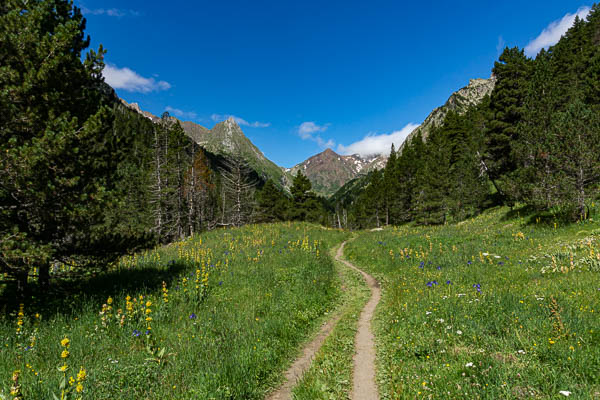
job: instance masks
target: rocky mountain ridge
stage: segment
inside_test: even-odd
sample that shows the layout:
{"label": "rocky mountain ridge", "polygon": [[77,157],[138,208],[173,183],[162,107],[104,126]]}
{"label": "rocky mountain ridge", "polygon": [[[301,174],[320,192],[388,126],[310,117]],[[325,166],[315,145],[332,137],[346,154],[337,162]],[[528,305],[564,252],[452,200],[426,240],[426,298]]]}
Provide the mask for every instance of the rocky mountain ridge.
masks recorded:
{"label": "rocky mountain ridge", "polygon": [[444,119],[449,111],[455,111],[459,114],[464,114],[470,108],[479,104],[485,96],[490,95],[494,88],[496,81],[496,77],[492,75],[489,79],[471,79],[468,85],[453,93],[443,105],[435,109],[430,113],[422,124],[410,133],[406,139],[399,147],[400,149],[414,137],[420,133],[425,141],[431,130],[439,126],[443,123]]}

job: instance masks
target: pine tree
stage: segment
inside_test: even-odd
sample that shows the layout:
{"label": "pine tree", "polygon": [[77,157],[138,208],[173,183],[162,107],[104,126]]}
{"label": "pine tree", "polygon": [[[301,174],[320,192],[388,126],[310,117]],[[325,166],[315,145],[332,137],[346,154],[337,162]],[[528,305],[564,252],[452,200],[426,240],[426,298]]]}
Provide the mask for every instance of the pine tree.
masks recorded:
{"label": "pine tree", "polygon": [[199,231],[206,229],[210,229],[214,226],[216,215],[216,187],[214,174],[210,167],[210,163],[203,149],[195,145],[192,148],[192,162],[186,174],[184,186],[184,193],[188,207],[188,220],[187,227],[190,236]]}
{"label": "pine tree", "polygon": [[321,217],[323,213],[322,206],[314,192],[312,190],[312,185],[309,179],[299,171],[295,177],[294,177],[292,186],[290,190],[293,198],[293,204],[290,213],[293,220],[317,222]]}
{"label": "pine tree", "polygon": [[385,225],[395,222],[397,213],[396,211],[398,207],[398,182],[397,161],[397,157],[394,144],[392,142],[390,153],[384,171],[383,179],[385,212]]}
{"label": "pine tree", "polygon": [[226,225],[230,224],[237,226],[252,222],[255,205],[255,189],[258,183],[257,179],[252,175],[253,171],[247,163],[240,157],[230,157],[225,162],[225,167],[221,168],[222,188],[223,191],[222,218],[221,224]]}
{"label": "pine tree", "polygon": [[141,235],[148,234],[153,224],[151,198],[149,189],[152,183],[152,162],[153,158],[152,143],[154,124],[147,118],[131,110],[120,104],[116,104],[113,108],[114,119],[113,131],[120,135],[126,135],[131,139],[131,143],[124,151],[115,172],[117,176],[116,183],[116,194],[113,198],[114,204],[107,209],[107,224],[113,230],[127,234],[136,234]]}
{"label": "pine tree", "polygon": [[567,206],[575,210],[574,215],[581,220],[587,218],[586,202],[597,193],[597,187],[600,182],[600,115],[582,101],[583,94],[580,99],[574,96],[572,103],[568,105],[566,111],[556,114],[555,125],[558,142],[562,144],[562,148],[558,155],[558,163],[563,167],[557,178],[559,195]]}
{"label": "pine tree", "polygon": [[496,78],[496,83],[491,96],[490,109],[493,115],[487,134],[487,150],[485,156],[485,161],[489,177],[492,181],[501,195],[506,197],[500,181],[516,169],[516,162],[512,156],[511,143],[518,138],[517,125],[523,120],[524,104],[526,93],[527,82],[531,74],[532,61],[525,56],[524,51],[516,48],[506,48],[493,68],[493,73]]}
{"label": "pine tree", "polygon": [[102,46],[97,52],[90,50],[82,63],[81,56],[89,45],[89,38],[84,38],[85,20],[79,10],[66,0],[31,1],[4,1],[0,15],[0,172],[0,269],[17,278],[19,289],[23,290],[32,267],[39,267],[39,282],[45,286],[49,281],[50,266],[62,262],[72,263],[76,269],[104,265],[134,243],[114,234],[106,225],[106,208],[111,206],[117,178],[118,163],[129,144],[129,137],[112,130],[113,116],[101,73],[104,63]]}
{"label": "pine tree", "polygon": [[420,191],[417,180],[419,170],[421,169],[425,160],[425,146],[420,133],[414,137],[404,146],[401,154],[397,161],[399,178],[399,186],[398,190],[401,207],[400,222],[407,222],[414,219],[416,211],[419,207]]}
{"label": "pine tree", "polygon": [[481,161],[478,155],[482,152],[484,147],[483,138],[483,129],[480,125],[483,118],[480,111],[486,107],[485,98],[481,105],[470,110],[465,115],[459,115],[454,112],[448,112],[443,125],[440,130],[447,139],[447,144],[450,157],[447,176],[448,188],[448,197],[447,201],[450,214],[458,221],[477,213],[482,207],[488,192],[488,182],[481,169]]}
{"label": "pine tree", "polygon": [[451,149],[447,139],[441,127],[431,132],[425,145],[424,161],[422,165],[418,170],[416,176],[416,185],[417,193],[415,197],[417,201],[415,209],[416,213],[416,219],[419,223],[426,224],[438,224],[445,223],[449,212],[450,207],[448,202],[450,185],[449,178],[449,174],[451,155]]}
{"label": "pine tree", "polygon": [[287,198],[275,185],[272,180],[268,179],[258,195],[258,204],[259,222],[269,222],[282,221],[286,220],[288,212],[288,204],[289,200]]}
{"label": "pine tree", "polygon": [[536,58],[533,74],[529,83],[523,116],[523,120],[519,124],[520,135],[513,143],[513,155],[518,164],[518,172],[510,179],[509,190],[513,193],[513,197],[539,209],[549,209],[557,205],[559,200],[557,196],[557,178],[562,169],[558,156],[562,150],[562,145],[558,140],[554,124],[555,114],[562,105],[558,93],[558,84],[555,80],[551,60],[551,54],[542,50]]}

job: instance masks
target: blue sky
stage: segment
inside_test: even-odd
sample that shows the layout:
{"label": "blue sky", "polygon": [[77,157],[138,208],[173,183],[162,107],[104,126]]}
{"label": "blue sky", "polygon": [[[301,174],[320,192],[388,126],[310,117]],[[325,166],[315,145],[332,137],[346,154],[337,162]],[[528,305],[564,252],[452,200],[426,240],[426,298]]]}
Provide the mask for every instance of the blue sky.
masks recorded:
{"label": "blue sky", "polygon": [[279,165],[289,167],[329,147],[341,153],[380,151],[394,141],[398,142],[436,107],[444,103],[451,93],[464,86],[473,78],[489,78],[494,62],[504,46],[520,46],[533,55],[539,47],[555,42],[577,12],[582,16],[593,2],[564,0],[498,1],[425,1],[409,3],[397,1],[290,1],[284,0],[262,1],[159,1],[75,0],[88,20],[87,30],[95,49],[101,42],[107,50],[105,76],[125,101],[139,103],[143,109],[158,115],[167,110],[181,119],[194,121],[208,128],[231,115],[237,118],[245,133],[268,157]]}

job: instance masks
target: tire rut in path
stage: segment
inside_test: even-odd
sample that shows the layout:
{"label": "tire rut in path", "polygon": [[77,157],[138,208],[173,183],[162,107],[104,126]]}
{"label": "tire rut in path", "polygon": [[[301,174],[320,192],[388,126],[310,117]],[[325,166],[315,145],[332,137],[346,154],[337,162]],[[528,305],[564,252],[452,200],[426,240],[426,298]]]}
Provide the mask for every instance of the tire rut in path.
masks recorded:
{"label": "tire rut in path", "polygon": [[291,390],[309,367],[316,353],[317,353],[321,346],[341,317],[341,313],[339,312],[322,326],[317,337],[310,342],[303,350],[301,357],[296,360],[285,373],[285,383],[274,392],[267,396],[265,400],[287,400],[291,399]]}
{"label": "tire rut in path", "polygon": [[361,270],[342,258],[344,246],[346,242],[343,242],[336,255],[336,259],[344,264],[348,267],[360,273],[364,278],[371,291],[371,296],[361,313],[358,324],[358,328],[355,341],[355,348],[353,382],[353,389],[351,393],[351,399],[358,400],[374,400],[379,399],[375,371],[375,362],[376,354],[374,336],[371,330],[371,321],[376,307],[381,297],[381,290],[376,280],[370,275]]}
{"label": "tire rut in path", "polygon": [[309,368],[315,355],[340,319],[342,315],[339,308],[332,318],[323,324],[317,336],[309,343],[305,346],[300,357],[294,361],[285,374],[285,382],[275,391],[266,397],[266,400],[288,400],[292,398],[291,395],[292,389]]}
{"label": "tire rut in path", "polygon": [[[378,284],[374,278],[342,258],[345,241],[340,246],[335,257],[337,261],[358,272],[364,277],[371,291],[371,297],[361,313],[355,342],[355,348],[353,382],[353,388],[350,399],[359,400],[374,400],[379,399],[375,378],[375,352],[374,337],[370,328],[370,322],[381,296],[381,292]],[[309,368],[314,357],[343,314],[340,308],[333,317],[322,326],[317,336],[303,348],[302,354],[290,367],[285,374],[285,382],[278,389],[267,396],[265,400],[291,400],[291,392],[296,383]]]}

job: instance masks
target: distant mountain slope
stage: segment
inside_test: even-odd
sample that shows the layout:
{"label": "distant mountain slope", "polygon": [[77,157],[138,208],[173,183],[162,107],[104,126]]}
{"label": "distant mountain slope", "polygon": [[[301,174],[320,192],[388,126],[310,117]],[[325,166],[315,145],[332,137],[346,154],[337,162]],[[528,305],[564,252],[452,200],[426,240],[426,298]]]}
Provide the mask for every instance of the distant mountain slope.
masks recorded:
{"label": "distant mountain slope", "polygon": [[[210,130],[200,125],[190,121],[181,121],[174,117],[170,117],[179,122],[187,135],[198,144],[214,155],[225,156],[237,155],[242,157],[258,175],[264,181],[271,179],[279,186],[283,188],[288,188],[291,184],[290,176],[281,168],[265,157],[263,153],[246,137],[241,129],[234,119],[230,118],[217,124]],[[121,99],[123,104],[148,118],[156,123],[160,121],[160,118],[140,109],[139,105],[135,103],[130,104]]]}
{"label": "distant mountain slope", "polygon": [[288,171],[295,176],[299,170],[311,181],[314,191],[318,194],[325,196],[329,196],[333,194],[341,187],[349,181],[375,168],[382,168],[372,162],[380,157],[365,159],[357,155],[342,156],[327,148],[326,150],[314,156],[295,166]]}
{"label": "distant mountain slope", "polygon": [[432,111],[421,125],[411,132],[400,147],[401,148],[414,137],[420,133],[425,140],[432,129],[440,126],[443,122],[446,115],[449,111],[455,111],[459,114],[464,114],[470,108],[479,104],[485,96],[490,95],[495,86],[496,78],[493,76],[488,79],[472,79],[467,86],[460,89],[452,94],[448,99],[444,105],[437,108]]}
{"label": "distant mountain slope", "polygon": [[291,182],[289,175],[281,168],[265,157],[263,153],[246,137],[238,124],[231,118],[217,124],[210,130],[208,130],[192,122],[187,122],[182,125],[187,134],[191,137],[200,145],[215,154],[222,155],[241,155],[249,164],[264,180],[271,179],[278,185],[285,188],[289,187]]}

